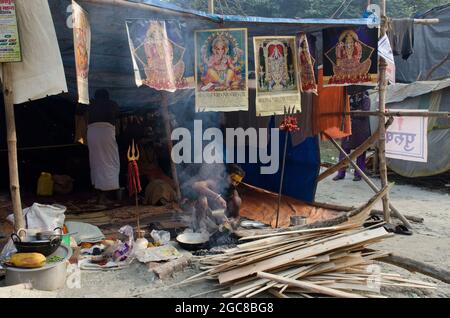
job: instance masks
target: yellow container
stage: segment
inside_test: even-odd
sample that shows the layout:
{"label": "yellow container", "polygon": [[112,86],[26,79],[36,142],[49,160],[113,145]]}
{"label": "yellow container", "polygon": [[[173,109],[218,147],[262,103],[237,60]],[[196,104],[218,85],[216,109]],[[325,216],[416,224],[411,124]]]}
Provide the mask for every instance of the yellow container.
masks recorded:
{"label": "yellow container", "polygon": [[37,191],[37,195],[42,196],[49,196],[53,195],[53,187],[54,183],[53,182],[52,176],[51,174],[46,172],[42,172],[39,178],[38,182]]}

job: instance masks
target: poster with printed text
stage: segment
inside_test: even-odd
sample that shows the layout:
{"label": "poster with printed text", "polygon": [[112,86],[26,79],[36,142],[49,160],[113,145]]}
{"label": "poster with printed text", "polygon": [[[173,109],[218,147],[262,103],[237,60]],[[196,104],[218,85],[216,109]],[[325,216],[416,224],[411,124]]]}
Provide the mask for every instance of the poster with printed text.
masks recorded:
{"label": "poster with printed text", "polygon": [[254,37],[255,68],[256,78],[256,116],[270,116],[276,114],[284,114],[284,109],[292,108],[296,111],[301,111],[300,96],[300,89],[298,79],[298,73],[296,53],[296,36],[288,36],[284,37]]}
{"label": "poster with printed text", "polygon": [[0,0],[0,63],[11,62],[20,62],[22,59],[19,35],[17,24],[16,12],[16,8],[14,0]]}
{"label": "poster with printed text", "polygon": [[187,53],[183,35],[184,30],[182,26],[179,22],[170,20],[165,21],[142,19],[126,20],[126,24],[129,43],[134,69],[136,85],[139,87],[145,85],[154,89],[159,90],[174,92],[179,89],[184,89],[193,88],[193,77],[189,78],[185,77],[186,66],[184,59]]}
{"label": "poster with printed text", "polygon": [[378,29],[365,26],[361,26],[356,28],[331,28],[323,30],[323,80],[324,86],[372,85],[376,85],[378,80],[378,56],[377,52],[378,36]]}
{"label": "poster with printed text", "polygon": [[[409,161],[422,162],[427,162],[428,152],[428,142],[427,138],[428,122],[428,117],[395,117],[395,118],[391,126],[389,126],[386,132],[386,157],[391,158]],[[398,111],[405,111],[412,112],[421,110],[389,109],[393,112]]]}
{"label": "poster with printed text", "polygon": [[73,27],[74,48],[75,56],[76,70],[78,94],[78,102],[84,104],[89,104],[89,88],[88,81],[90,57],[91,35],[91,31],[87,12],[79,5],[74,1],[72,1]]}
{"label": "poster with printed text", "polygon": [[210,111],[248,111],[248,66],[247,29],[216,29],[214,30],[200,30],[195,32],[195,103],[197,112]]}
{"label": "poster with printed text", "polygon": [[311,37],[305,33],[299,33],[296,40],[297,46],[297,62],[299,70],[299,75],[301,86],[301,92],[308,93],[313,93],[317,95],[317,85],[315,71],[316,64],[315,53],[315,43],[311,41]]}

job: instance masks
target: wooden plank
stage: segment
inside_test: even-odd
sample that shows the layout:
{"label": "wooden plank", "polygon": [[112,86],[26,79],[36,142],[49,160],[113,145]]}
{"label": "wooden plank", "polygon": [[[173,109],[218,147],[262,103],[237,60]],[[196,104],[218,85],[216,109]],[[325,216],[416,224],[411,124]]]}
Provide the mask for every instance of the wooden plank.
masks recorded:
{"label": "wooden plank", "polygon": [[346,292],[339,291],[334,289],[303,281],[298,281],[293,279],[285,278],[280,276],[267,273],[263,272],[258,272],[256,277],[265,278],[285,284],[306,289],[312,292],[331,296],[343,298],[366,298],[360,295]]}
{"label": "wooden plank", "polygon": [[324,253],[345,246],[350,246],[358,244],[378,238],[384,237],[388,234],[384,228],[379,228],[371,230],[365,231],[351,235],[346,236],[320,244],[313,245],[305,248],[272,258],[252,264],[247,265],[236,269],[219,274],[219,283],[222,284],[252,275],[258,272],[269,270],[293,262],[299,261],[306,258]]}

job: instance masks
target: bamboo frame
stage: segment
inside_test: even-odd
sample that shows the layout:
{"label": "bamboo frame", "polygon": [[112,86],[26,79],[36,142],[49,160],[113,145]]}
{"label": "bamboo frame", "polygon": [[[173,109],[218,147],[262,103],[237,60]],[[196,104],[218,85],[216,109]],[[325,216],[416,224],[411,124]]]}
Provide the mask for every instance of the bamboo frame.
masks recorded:
{"label": "bamboo frame", "polygon": [[[345,157],[350,163],[358,172],[364,180],[369,185],[371,189],[377,193],[381,190],[370,180],[370,179],[359,167],[348,155],[340,145],[331,137],[325,133],[324,133],[330,140],[333,144]],[[408,220],[396,209],[395,209],[391,203],[389,203],[389,207],[394,213],[403,223],[406,227],[412,230],[412,227]]]}
{"label": "bamboo frame", "polygon": [[[379,115],[379,131],[380,133],[378,142],[379,156],[379,169],[381,182],[381,186],[384,187],[388,184],[387,170],[387,166],[385,153],[386,141],[386,136],[385,119],[384,115]],[[386,75],[387,63],[381,56],[379,59],[379,98],[379,113],[385,113],[386,96],[387,80]],[[381,12],[380,39],[381,38],[386,35],[387,26],[386,7],[386,0],[381,0],[380,4]],[[382,200],[383,206],[384,218],[385,222],[390,223],[389,197],[389,193],[386,193]]]}
{"label": "bamboo frame", "polygon": [[17,149],[17,141],[15,121],[14,106],[13,100],[14,94],[12,87],[12,69],[10,63],[3,63],[2,67],[3,89],[7,135],[8,153],[10,188],[14,217],[14,227],[16,232],[21,228],[25,228],[25,221],[22,212],[22,208],[20,192],[20,187],[18,170]]}
{"label": "bamboo frame", "polygon": [[319,116],[341,115],[362,116],[366,117],[367,116],[374,116],[397,117],[441,117],[445,118],[446,117],[450,117],[450,112],[428,112],[420,111],[416,112],[400,111],[390,111],[388,110],[384,112],[374,111],[360,111],[338,112],[333,112],[323,113]]}

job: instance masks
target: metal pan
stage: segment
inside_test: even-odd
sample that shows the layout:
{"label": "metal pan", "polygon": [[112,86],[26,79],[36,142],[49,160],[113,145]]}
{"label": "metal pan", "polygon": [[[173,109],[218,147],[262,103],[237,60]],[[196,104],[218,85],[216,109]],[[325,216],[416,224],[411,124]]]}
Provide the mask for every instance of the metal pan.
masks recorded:
{"label": "metal pan", "polygon": [[177,236],[176,240],[183,249],[191,251],[202,249],[208,249],[209,247],[209,238],[210,238],[208,234],[200,233],[184,233]]}

